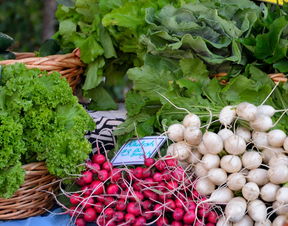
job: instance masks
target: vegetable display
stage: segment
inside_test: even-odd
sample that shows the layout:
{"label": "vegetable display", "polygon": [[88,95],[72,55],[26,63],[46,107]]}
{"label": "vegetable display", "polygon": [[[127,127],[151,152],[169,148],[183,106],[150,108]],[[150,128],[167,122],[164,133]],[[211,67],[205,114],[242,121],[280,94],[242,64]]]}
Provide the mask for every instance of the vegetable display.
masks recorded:
{"label": "vegetable display", "polygon": [[[111,163],[101,154],[94,154],[91,161],[86,162],[86,171],[82,172],[82,176],[78,179],[77,183],[81,186],[81,190],[64,194],[69,198],[71,206],[67,211],[70,215],[77,226],[83,226],[90,222],[95,223],[100,226],[105,225],[130,225],[141,226],[149,224],[156,224],[157,226],[168,225],[176,226],[181,225],[191,225],[197,221],[196,225],[206,225],[210,226],[215,225],[218,217],[216,212],[213,209],[213,205],[204,204],[206,199],[204,195],[199,195],[194,188],[194,184],[193,179],[188,176],[188,172],[178,165],[175,159],[168,156],[167,157],[156,161],[151,158],[145,158],[145,166],[139,166],[130,169],[126,168],[118,168],[112,167]],[[196,207],[199,209],[196,213]]]}
{"label": "vegetable display", "polygon": [[23,64],[17,64],[6,66],[1,68],[0,94],[0,105],[1,111],[0,116],[1,150],[0,157],[0,197],[10,198],[23,182],[24,178],[24,172],[21,167],[24,164],[36,161],[45,161],[45,162],[50,173],[60,177],[66,177],[72,174],[81,172],[81,166],[79,166],[88,156],[91,151],[91,144],[84,138],[84,134],[89,130],[93,130],[95,126],[93,121],[82,106],[78,102],[66,80],[60,77],[59,73],[53,73],[49,75],[37,69],[27,69]]}
{"label": "vegetable display", "polygon": [[[288,208],[288,189],[285,185],[288,181],[288,163],[287,148],[288,138],[283,130],[273,128],[288,110],[276,110],[271,106],[264,103],[258,106],[247,102],[242,102],[237,105],[223,107],[219,114],[219,121],[224,128],[211,130],[210,127],[213,126],[212,115],[210,121],[207,125],[201,125],[199,117],[195,114],[191,113],[185,116],[182,123],[171,124],[167,131],[168,137],[175,142],[170,145],[167,150],[167,155],[177,158],[179,163],[185,167],[189,167],[193,166],[195,175],[197,177],[195,189],[201,195],[211,195],[204,202],[221,205],[225,204],[224,214],[216,225],[222,225],[237,224],[242,225],[244,222],[249,221],[249,225],[258,224],[262,225],[271,224],[271,216],[277,214],[272,220],[279,221],[280,217],[286,215]],[[274,123],[271,118],[277,112],[284,112]]]}

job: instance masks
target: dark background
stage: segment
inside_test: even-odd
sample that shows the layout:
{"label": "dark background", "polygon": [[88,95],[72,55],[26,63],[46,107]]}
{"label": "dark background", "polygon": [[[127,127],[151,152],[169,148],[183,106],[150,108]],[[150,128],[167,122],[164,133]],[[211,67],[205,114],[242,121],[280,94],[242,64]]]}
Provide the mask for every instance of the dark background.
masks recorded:
{"label": "dark background", "polygon": [[15,42],[12,48],[14,51],[21,52],[33,52],[38,50],[40,45],[47,39],[51,37],[54,33],[57,28],[57,22],[54,17],[55,10],[57,5],[56,0],[0,0],[0,31],[7,34],[15,39]]}

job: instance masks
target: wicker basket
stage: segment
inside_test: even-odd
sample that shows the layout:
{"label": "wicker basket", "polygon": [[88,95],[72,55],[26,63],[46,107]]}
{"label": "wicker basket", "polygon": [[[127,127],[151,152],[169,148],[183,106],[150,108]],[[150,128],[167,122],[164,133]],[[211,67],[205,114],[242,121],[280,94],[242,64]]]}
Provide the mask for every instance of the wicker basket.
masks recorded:
{"label": "wicker basket", "polygon": [[80,49],[75,49],[72,53],[60,55],[53,55],[45,57],[35,57],[35,53],[15,53],[17,59],[13,60],[8,60],[0,61],[0,65],[5,65],[17,63],[23,63],[29,68],[37,68],[41,70],[45,70],[49,73],[55,72],[55,71],[59,72],[62,76],[66,78],[74,92],[76,87],[80,83],[81,79],[81,75],[83,74],[85,65],[83,63],[80,59]]}
{"label": "wicker basket", "polygon": [[50,174],[49,173],[44,163],[45,162],[38,162],[36,163],[31,163],[23,166],[26,172],[25,179],[24,183],[11,198],[7,199],[0,198],[0,220],[5,220],[20,219],[42,214],[46,212],[46,209],[51,209],[55,203],[54,196],[47,192],[57,192],[58,188],[58,184],[55,177]]}

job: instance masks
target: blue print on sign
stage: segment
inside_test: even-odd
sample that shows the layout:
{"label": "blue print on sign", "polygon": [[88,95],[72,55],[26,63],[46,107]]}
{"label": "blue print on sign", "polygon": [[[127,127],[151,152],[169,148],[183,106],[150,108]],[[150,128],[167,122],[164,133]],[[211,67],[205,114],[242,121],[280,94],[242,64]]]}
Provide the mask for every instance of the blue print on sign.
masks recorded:
{"label": "blue print on sign", "polygon": [[129,141],[125,144],[124,144],[111,161],[114,166],[119,165],[140,165],[144,164],[144,154],[147,158],[152,157],[153,157],[167,139],[167,137],[165,136],[151,136],[147,137],[144,137],[140,139],[134,139]]}

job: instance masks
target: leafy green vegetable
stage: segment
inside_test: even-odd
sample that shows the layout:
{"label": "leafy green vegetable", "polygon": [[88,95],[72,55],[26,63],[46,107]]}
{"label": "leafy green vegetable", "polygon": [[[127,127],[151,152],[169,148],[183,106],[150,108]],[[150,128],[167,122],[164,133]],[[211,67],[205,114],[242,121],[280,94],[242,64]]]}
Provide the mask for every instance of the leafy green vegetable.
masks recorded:
{"label": "leafy green vegetable", "polygon": [[[1,75],[0,98],[0,145],[1,149],[0,156],[0,197],[9,197],[17,190],[23,181],[23,171],[20,165],[35,161],[45,161],[49,172],[60,177],[64,177],[81,172],[82,167],[78,167],[88,156],[91,151],[91,144],[84,138],[84,134],[89,130],[94,129],[95,125],[93,121],[82,106],[78,102],[67,82],[57,73],[53,73],[48,76],[45,72],[35,69],[28,70],[23,64],[16,64],[3,67]],[[8,175],[14,178],[9,179]]]}

